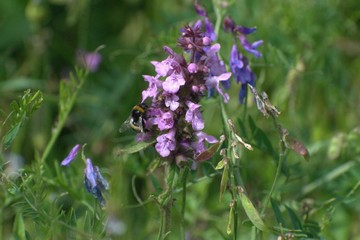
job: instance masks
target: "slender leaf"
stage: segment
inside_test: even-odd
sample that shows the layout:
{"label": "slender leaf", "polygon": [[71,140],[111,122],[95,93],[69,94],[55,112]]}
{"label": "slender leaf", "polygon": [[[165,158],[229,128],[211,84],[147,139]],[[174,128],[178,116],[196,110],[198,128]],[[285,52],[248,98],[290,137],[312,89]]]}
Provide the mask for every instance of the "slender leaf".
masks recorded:
{"label": "slender leaf", "polygon": [[265,224],[261,218],[259,213],[252,203],[251,201],[244,192],[240,192],[239,194],[242,205],[246,213],[250,220],[254,225],[256,227],[260,230],[263,231],[267,231],[267,228]]}
{"label": "slender leaf", "polygon": [[287,211],[292,223],[294,229],[302,229],[301,222],[294,211],[289,207],[285,205]]}
{"label": "slender leaf", "polygon": [[229,172],[228,170],[229,168],[227,164],[224,165],[224,169],[223,171],[220,185],[220,189],[219,200],[221,203],[222,197],[226,189],[228,182],[229,176]]}
{"label": "slender leaf", "polygon": [[271,202],[272,208],[275,214],[275,216],[280,226],[281,223],[281,226],[286,226],[285,223],[284,219],[282,215],[278,204],[276,200],[272,198],[271,197]]}
{"label": "slender leaf", "polygon": [[122,153],[125,153],[130,154],[138,152],[142,150],[143,150],[148,147],[154,143],[156,142],[154,141],[150,141],[152,142],[141,142],[130,145],[125,147],[126,148],[120,149],[121,154]]}

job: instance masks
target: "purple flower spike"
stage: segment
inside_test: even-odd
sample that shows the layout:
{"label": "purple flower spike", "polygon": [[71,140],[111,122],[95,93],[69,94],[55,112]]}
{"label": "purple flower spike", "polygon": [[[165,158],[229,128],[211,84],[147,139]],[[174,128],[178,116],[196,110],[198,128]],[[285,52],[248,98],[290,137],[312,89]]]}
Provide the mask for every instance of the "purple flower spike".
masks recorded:
{"label": "purple flower spike", "polygon": [[168,132],[168,133],[158,136],[156,140],[157,140],[157,144],[155,146],[156,151],[163,157],[167,157],[170,155],[171,151],[174,151],[176,146],[175,134],[175,130],[173,129]]}
{"label": "purple flower spike", "polygon": [[186,121],[190,123],[192,123],[192,128],[196,131],[202,130],[204,127],[204,123],[200,109],[200,105],[189,101],[186,103],[189,108],[186,113],[185,118]]}
{"label": "purple flower spike", "polygon": [[78,144],[76,145],[72,148],[72,149],[69,154],[61,163],[62,166],[68,166],[75,158],[81,147],[81,146],[82,145]]}
{"label": "purple flower spike", "polygon": [[185,84],[185,80],[181,74],[174,73],[172,74],[166,78],[162,85],[164,90],[169,93],[176,93],[179,91],[180,87],[181,86]]}

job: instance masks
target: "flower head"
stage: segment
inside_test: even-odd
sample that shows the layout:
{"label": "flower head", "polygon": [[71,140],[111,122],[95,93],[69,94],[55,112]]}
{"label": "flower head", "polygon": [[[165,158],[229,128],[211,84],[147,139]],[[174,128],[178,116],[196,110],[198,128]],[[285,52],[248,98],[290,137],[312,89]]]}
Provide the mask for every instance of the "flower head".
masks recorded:
{"label": "flower head", "polygon": [[216,39],[216,35],[212,24],[204,8],[195,1],[195,8],[198,14],[202,17],[202,21],[197,21],[193,26],[187,25],[181,31],[181,36],[178,40],[178,44],[182,49],[184,54],[190,55],[186,57],[165,46],[164,49],[168,56],[164,61],[152,61],[156,74],[154,77],[148,76],[144,76],[144,80],[149,82],[149,88],[143,92],[143,101],[148,98],[152,99],[146,114],[146,120],[145,125],[148,132],[139,134],[137,138],[138,141],[143,141],[150,136],[156,136],[156,141],[155,148],[160,156],[174,161],[178,163],[186,161],[186,159],[194,159],[201,151],[206,150],[206,142],[211,144],[218,140],[213,137],[201,132],[206,125],[202,116],[200,101],[204,96],[212,96],[217,93],[223,96],[225,103],[229,100],[229,95],[223,91],[229,87],[229,79],[232,73],[226,71],[225,63],[219,59],[220,44],[212,44]]}

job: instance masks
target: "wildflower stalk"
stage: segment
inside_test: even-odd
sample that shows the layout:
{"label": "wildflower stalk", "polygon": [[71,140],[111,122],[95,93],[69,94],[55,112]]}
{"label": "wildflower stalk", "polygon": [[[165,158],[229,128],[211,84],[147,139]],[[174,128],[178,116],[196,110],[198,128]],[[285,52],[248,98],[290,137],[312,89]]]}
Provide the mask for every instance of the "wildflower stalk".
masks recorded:
{"label": "wildflower stalk", "polygon": [[279,142],[280,148],[279,155],[279,159],[276,171],[275,177],[272,184],[271,188],[268,194],[265,199],[261,212],[260,211],[261,216],[263,216],[268,205],[270,201],[272,195],[274,191],[279,177],[281,173],[282,166],[284,161],[286,148],[285,141],[284,143],[283,136],[282,127],[278,123],[275,116],[272,114],[270,114],[271,117],[273,121],[274,127],[279,131],[280,139],[280,144]]}
{"label": "wildflower stalk", "polygon": [[161,216],[160,217],[160,226],[158,236],[158,240],[164,240],[170,234],[171,228],[171,212],[173,201],[173,196],[174,188],[178,180],[178,169],[175,163],[167,163],[164,168],[164,172],[166,177],[166,191],[160,195],[159,194],[157,203],[158,201]]}
{"label": "wildflower stalk", "polygon": [[225,132],[228,142],[227,153],[227,157],[232,161],[228,161],[229,169],[229,176],[231,187],[231,193],[232,197],[230,211],[229,215],[234,215],[229,217],[233,223],[233,229],[232,231],[229,224],[228,229],[228,233],[233,232],[232,236],[234,240],[237,239],[238,217],[238,207],[239,198],[237,192],[237,188],[239,187],[243,189],[243,182],[240,173],[237,159],[231,153],[231,130],[228,124],[228,117],[223,103],[220,98],[220,107],[222,114],[223,120],[223,124],[225,127]]}
{"label": "wildflower stalk", "polygon": [[185,239],[185,210],[186,206],[187,182],[187,177],[189,172],[189,168],[187,167],[186,166],[183,170],[181,181],[182,187],[182,197],[181,214],[181,229],[180,233],[181,235],[181,239]]}
{"label": "wildflower stalk", "polygon": [[[76,76],[71,76],[70,82],[68,82],[69,86],[66,86],[64,82],[60,89],[60,101],[59,118],[57,123],[54,129],[53,129],[51,137],[46,147],[40,160],[40,163],[44,163],[55,143],[62,130],[71,111],[75,103],[77,96],[85,81],[88,74],[88,70],[75,69]],[[71,94],[68,93],[71,92]]]}
{"label": "wildflower stalk", "polygon": [[216,20],[215,24],[214,31],[217,37],[218,35],[219,37],[219,31],[221,26],[222,20],[224,14],[223,13],[219,7],[218,0],[212,0],[212,4],[214,7],[214,11],[216,16]]}

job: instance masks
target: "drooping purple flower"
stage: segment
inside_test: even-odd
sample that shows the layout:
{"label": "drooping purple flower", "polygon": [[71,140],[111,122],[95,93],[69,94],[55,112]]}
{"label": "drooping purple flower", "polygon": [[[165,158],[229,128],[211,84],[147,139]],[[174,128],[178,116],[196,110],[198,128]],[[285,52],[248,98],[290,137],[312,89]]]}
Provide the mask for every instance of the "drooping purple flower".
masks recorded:
{"label": "drooping purple flower", "polygon": [[146,81],[150,84],[149,85],[148,89],[142,91],[142,102],[143,102],[149,97],[155,98],[157,95],[159,91],[158,89],[161,88],[162,84],[162,82],[156,78],[151,76],[145,75],[143,77],[145,81]]}
{"label": "drooping purple flower", "polygon": [[98,186],[102,189],[109,190],[110,187],[108,182],[107,181],[102,175],[98,166],[95,166],[95,173]]}
{"label": "drooping purple flower", "polygon": [[215,41],[217,37],[212,24],[208,17],[205,17],[205,36],[211,38],[209,39],[213,42]]}
{"label": "drooping purple flower", "polygon": [[163,157],[167,157],[170,155],[171,151],[174,151],[176,146],[175,131],[175,129],[171,129],[168,133],[164,134],[161,135],[156,138],[157,142],[155,146],[156,151]]}
{"label": "drooping purple flower", "polygon": [[[219,59],[218,54],[217,54],[220,49],[220,44],[214,44],[214,45],[207,49],[206,51],[206,55],[207,57],[205,61],[206,66],[208,67],[210,72],[210,76],[218,76],[222,74],[226,73],[226,68],[224,62]],[[230,87],[230,79],[222,81],[221,80],[222,85],[225,89],[229,89]]]}
{"label": "drooping purple flower", "polygon": [[81,145],[80,144],[76,144],[72,149],[68,155],[61,163],[62,166],[69,166],[69,165],[75,158],[81,147]]}
{"label": "drooping purple flower", "polygon": [[167,77],[165,81],[162,84],[164,90],[169,93],[173,93],[173,94],[178,92],[180,88],[181,85],[182,87],[185,83],[185,80],[182,74],[176,73],[174,71],[174,73]]}
{"label": "drooping purple flower", "polygon": [[257,52],[256,48],[262,45],[263,44],[263,40],[255,41],[254,43],[250,44],[247,40],[244,35],[240,35],[239,38],[242,45],[246,51],[258,58],[262,57],[262,55],[258,50]]}
{"label": "drooping purple flower", "polygon": [[213,89],[215,88],[218,92],[218,93],[222,95],[224,99],[224,101],[226,104],[229,100],[229,96],[228,94],[223,92],[219,84],[220,84],[221,81],[226,81],[231,77],[231,73],[229,72],[225,73],[224,73],[218,76],[211,76],[206,78],[206,85],[208,89]]}
{"label": "drooping purple flower", "polygon": [[231,17],[227,16],[224,19],[223,23],[224,29],[225,31],[229,31],[233,33],[238,33],[246,35],[250,34],[256,31],[256,27],[248,28],[250,27],[245,27],[240,25],[236,25],[236,24]]}
{"label": "drooping purple flower", "polygon": [[241,83],[241,89],[239,93],[239,100],[242,104],[244,100],[247,95],[247,84],[249,84],[253,86],[255,86],[255,75],[252,71],[248,63],[248,62],[247,58],[240,53],[239,53],[237,48],[235,44],[234,44],[232,48],[231,54],[230,57],[230,65],[231,71],[232,71],[237,83]]}
{"label": "drooping purple flower", "polygon": [[200,109],[200,105],[192,102],[191,101],[187,101],[186,104],[188,107],[188,109],[185,115],[185,119],[187,122],[192,124],[192,126],[193,130],[198,131],[202,130],[204,127],[204,123]]}
{"label": "drooping purple flower", "polygon": [[85,186],[88,192],[92,192],[92,188],[93,190],[95,188],[97,184],[96,183],[96,177],[93,165],[91,161],[92,160],[88,158],[87,160],[86,158],[86,166],[84,170],[85,182]]}
{"label": "drooping purple flower", "polygon": [[82,50],[79,50],[77,55],[77,59],[81,64],[91,72],[96,72],[98,69],[101,62],[102,58],[99,52],[98,51],[92,52],[86,52]]}
{"label": "drooping purple flower", "polygon": [[198,1],[195,1],[194,4],[195,11],[198,15],[202,17],[206,17],[207,14],[205,8],[198,4]]}
{"label": "drooping purple flower", "polygon": [[109,184],[101,174],[98,167],[96,166],[94,167],[91,161],[92,160],[88,158],[87,160],[86,158],[86,166],[84,170],[84,180],[85,186],[87,191],[93,195],[99,202],[101,206],[105,206],[105,200],[103,196],[102,192],[109,189]]}
{"label": "drooping purple flower", "polygon": [[179,106],[179,97],[177,95],[173,94],[166,94],[165,97],[165,106],[170,108],[171,111],[175,111]]}
{"label": "drooping purple flower", "polygon": [[247,35],[252,33],[256,31],[258,29],[255,27],[246,27],[238,25],[237,27],[236,25],[233,31],[236,32],[238,32],[242,34]]}
{"label": "drooping purple flower", "polygon": [[[216,33],[215,33],[213,25],[207,16],[207,12],[206,12],[205,8],[200,5],[199,5],[197,1],[195,1],[194,6],[196,13],[200,16],[204,18],[205,28],[205,36],[209,38],[211,41],[215,41],[216,39]],[[201,25],[197,23],[195,26],[201,26]]]}
{"label": "drooping purple flower", "polygon": [[208,135],[201,131],[199,131],[194,134],[197,136],[197,140],[194,144],[193,142],[193,146],[195,150],[196,154],[199,154],[205,151],[206,149],[205,145],[205,141],[212,144],[218,142],[218,140],[214,137],[210,135]]}
{"label": "drooping purple flower", "polygon": [[159,117],[154,119],[154,124],[156,124],[161,131],[173,128],[174,124],[173,113],[169,111],[170,112],[163,112]]}

